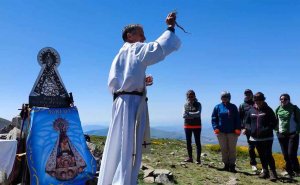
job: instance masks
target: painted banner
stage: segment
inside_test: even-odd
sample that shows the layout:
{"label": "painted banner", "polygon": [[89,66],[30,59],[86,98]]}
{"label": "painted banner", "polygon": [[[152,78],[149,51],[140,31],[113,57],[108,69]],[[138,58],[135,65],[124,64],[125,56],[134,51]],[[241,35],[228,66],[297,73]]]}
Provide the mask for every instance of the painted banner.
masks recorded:
{"label": "painted banner", "polygon": [[96,172],[96,162],[94,158],[91,154],[87,146],[80,122],[78,111],[76,107],[66,108],[46,108],[34,107],[31,111],[31,121],[28,138],[27,139],[27,157],[30,173],[31,185],[83,185],[88,180],[92,178]]}

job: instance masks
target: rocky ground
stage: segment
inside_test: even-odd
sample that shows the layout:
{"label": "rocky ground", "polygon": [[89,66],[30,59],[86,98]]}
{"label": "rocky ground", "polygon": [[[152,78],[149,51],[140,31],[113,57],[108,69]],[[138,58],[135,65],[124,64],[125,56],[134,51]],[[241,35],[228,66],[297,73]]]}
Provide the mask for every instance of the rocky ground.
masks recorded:
{"label": "rocky ground", "polygon": [[[202,145],[201,165],[193,163],[187,163],[183,162],[187,155],[185,142],[180,140],[162,139],[152,139],[151,152],[152,153],[143,155],[143,162],[138,180],[140,185],[165,184],[194,185],[206,184],[204,185],[217,184],[235,185],[240,184],[262,184],[266,185],[277,184],[300,184],[300,177],[296,177],[293,179],[287,179],[283,173],[284,160],[281,154],[274,154],[275,162],[276,160],[277,170],[279,177],[278,181],[274,183],[267,179],[259,179],[257,174],[260,172],[252,172],[249,163],[247,148],[245,147],[238,147],[237,168],[238,173],[225,172],[220,170],[223,166],[221,160],[221,156],[218,145]],[[90,141],[88,145],[99,164],[97,167],[99,170],[100,161],[105,142],[105,137],[94,136],[90,136]],[[86,184],[91,185],[97,185],[97,177]],[[0,173],[0,185],[4,183],[1,179],[4,179],[4,174]],[[14,136],[18,135],[18,129],[16,128],[12,130]],[[260,170],[262,165],[257,165]]]}
{"label": "rocky ground", "polygon": [[[151,153],[143,155],[143,163],[139,178],[139,184],[145,185],[156,184],[177,184],[181,185],[222,184],[230,185],[241,184],[262,184],[266,185],[270,184],[300,184],[300,177],[296,177],[292,180],[288,179],[282,175],[283,171],[282,166],[278,167],[277,171],[280,179],[274,183],[267,179],[259,179],[256,172],[251,171],[251,167],[249,164],[248,156],[246,147],[239,147],[238,150],[237,169],[238,173],[224,172],[218,170],[223,167],[221,160],[221,155],[216,145],[204,145],[202,148],[202,159],[201,157],[202,164],[200,165],[193,163],[186,163],[182,162],[186,157],[185,141],[164,139],[152,139]],[[105,138],[92,136],[91,141],[101,150],[103,149]],[[284,161],[277,161],[284,159],[275,157],[275,159],[278,164],[282,164]],[[261,169],[261,165],[257,166]]]}

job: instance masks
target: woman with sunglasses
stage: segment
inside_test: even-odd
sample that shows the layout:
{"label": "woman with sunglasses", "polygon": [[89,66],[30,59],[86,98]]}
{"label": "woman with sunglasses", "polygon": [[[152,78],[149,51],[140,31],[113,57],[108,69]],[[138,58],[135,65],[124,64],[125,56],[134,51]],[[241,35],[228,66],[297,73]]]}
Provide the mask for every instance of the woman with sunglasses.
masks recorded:
{"label": "woman with sunglasses", "polygon": [[201,152],[201,143],[200,139],[201,131],[201,108],[202,110],[201,104],[197,99],[194,91],[193,90],[189,90],[186,94],[186,102],[184,106],[184,111],[183,115],[184,121],[184,127],[186,138],[187,145],[188,157],[185,161],[186,162],[193,162],[192,151],[192,134],[194,134],[194,137],[197,149],[196,148],[197,153],[196,164],[201,164],[200,158]]}
{"label": "woman with sunglasses", "polygon": [[[265,97],[263,93],[259,92],[253,96],[254,101],[254,105],[247,114],[246,118],[245,127],[250,134],[249,140],[254,143],[259,155],[263,170],[259,177],[262,178],[270,178],[271,181],[277,181],[277,176],[274,158],[273,158],[272,154],[273,134],[273,129],[275,129],[276,123],[276,119],[275,114],[265,101]],[[270,172],[268,171],[270,166]]]}
{"label": "woman with sunglasses", "polygon": [[299,142],[300,120],[300,111],[298,107],[290,102],[290,98],[289,94],[281,94],[280,97],[280,104],[277,108],[275,112],[278,123],[277,128],[276,126],[277,135],[286,164],[286,170],[290,179],[295,175],[299,175],[300,171],[298,157],[297,159],[297,154]]}

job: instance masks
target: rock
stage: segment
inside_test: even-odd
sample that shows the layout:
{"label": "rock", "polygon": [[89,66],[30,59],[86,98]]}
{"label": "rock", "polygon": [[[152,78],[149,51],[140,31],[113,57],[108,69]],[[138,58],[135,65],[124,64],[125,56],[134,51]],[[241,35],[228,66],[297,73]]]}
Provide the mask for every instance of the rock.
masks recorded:
{"label": "rock", "polygon": [[225,184],[228,185],[237,185],[237,181],[236,177],[231,177],[233,176],[229,177],[229,181]]}
{"label": "rock", "polygon": [[153,174],[155,177],[161,175],[159,174],[164,174],[168,176],[171,172],[169,170],[163,169],[155,169],[153,173]]}
{"label": "rock", "polygon": [[155,179],[155,183],[168,184],[174,184],[167,178],[169,177],[165,174],[162,174],[158,175]]}
{"label": "rock", "polygon": [[175,152],[171,152],[170,155],[175,155]]}
{"label": "rock", "polygon": [[154,170],[154,168],[148,165],[143,163],[141,166],[141,169],[144,170],[149,169],[150,170]]}
{"label": "rock", "polygon": [[0,139],[2,139],[6,140],[7,136],[7,134],[0,134]]}
{"label": "rock", "polygon": [[181,162],[180,165],[181,166],[185,168],[187,168],[187,164],[186,166],[187,163],[185,162]]}
{"label": "rock", "polygon": [[153,176],[153,174],[154,170],[148,169],[147,169],[143,171],[144,173],[144,178],[151,176]]}
{"label": "rock", "polygon": [[142,180],[146,183],[150,183],[150,184],[155,182],[155,180],[153,176],[151,177],[147,177]]}
{"label": "rock", "polygon": [[13,118],[12,121],[11,125],[18,128],[19,129],[21,129],[22,123],[22,118],[19,116],[17,116]]}
{"label": "rock", "polygon": [[89,149],[92,154],[93,154],[96,148],[96,145],[90,142],[86,142]]}
{"label": "rock", "polygon": [[211,162],[207,165],[210,167],[214,166],[215,163],[213,162]]}
{"label": "rock", "polygon": [[206,157],[209,156],[205,153],[201,153],[201,157]]}
{"label": "rock", "polygon": [[176,165],[174,164],[170,164],[171,169],[172,168],[176,168]]}
{"label": "rock", "polygon": [[20,138],[20,134],[21,130],[15,127],[7,134],[7,138],[5,139],[10,140],[17,140],[15,139]]}
{"label": "rock", "polygon": [[14,127],[12,124],[10,124],[6,126],[0,130],[0,134],[6,134],[10,132]]}

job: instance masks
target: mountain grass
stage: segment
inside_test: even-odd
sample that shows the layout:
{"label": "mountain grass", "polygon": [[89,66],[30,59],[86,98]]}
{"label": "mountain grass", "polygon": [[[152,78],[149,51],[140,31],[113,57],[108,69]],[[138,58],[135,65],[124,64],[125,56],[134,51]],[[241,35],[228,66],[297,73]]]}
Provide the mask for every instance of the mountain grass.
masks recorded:
{"label": "mountain grass", "polygon": [[[268,180],[260,179],[258,177],[255,173],[251,171],[251,167],[249,163],[248,150],[247,146],[237,146],[237,167],[238,173],[234,174],[234,173],[219,171],[218,169],[223,167],[221,160],[220,148],[219,145],[202,145],[202,152],[208,155],[201,158],[202,165],[198,165],[194,163],[183,164],[182,161],[186,158],[187,154],[185,141],[166,139],[152,139],[151,152],[150,154],[143,154],[143,163],[151,166],[156,169],[166,169],[171,171],[174,176],[174,183],[181,185],[199,185],[203,184],[207,185],[214,184],[263,184],[267,185],[276,184],[283,184],[287,180],[282,177],[275,183]],[[282,154],[273,154],[276,164],[279,177],[285,164]],[[100,137],[92,136],[90,140],[103,150],[105,137]],[[139,174],[139,184],[144,185],[150,185],[145,183],[142,180],[143,175]],[[300,177],[296,177],[293,184],[300,184]],[[193,152],[195,155],[195,146],[193,146],[194,151]],[[261,164],[257,166],[261,168]],[[256,159],[259,163],[259,158]]]}

